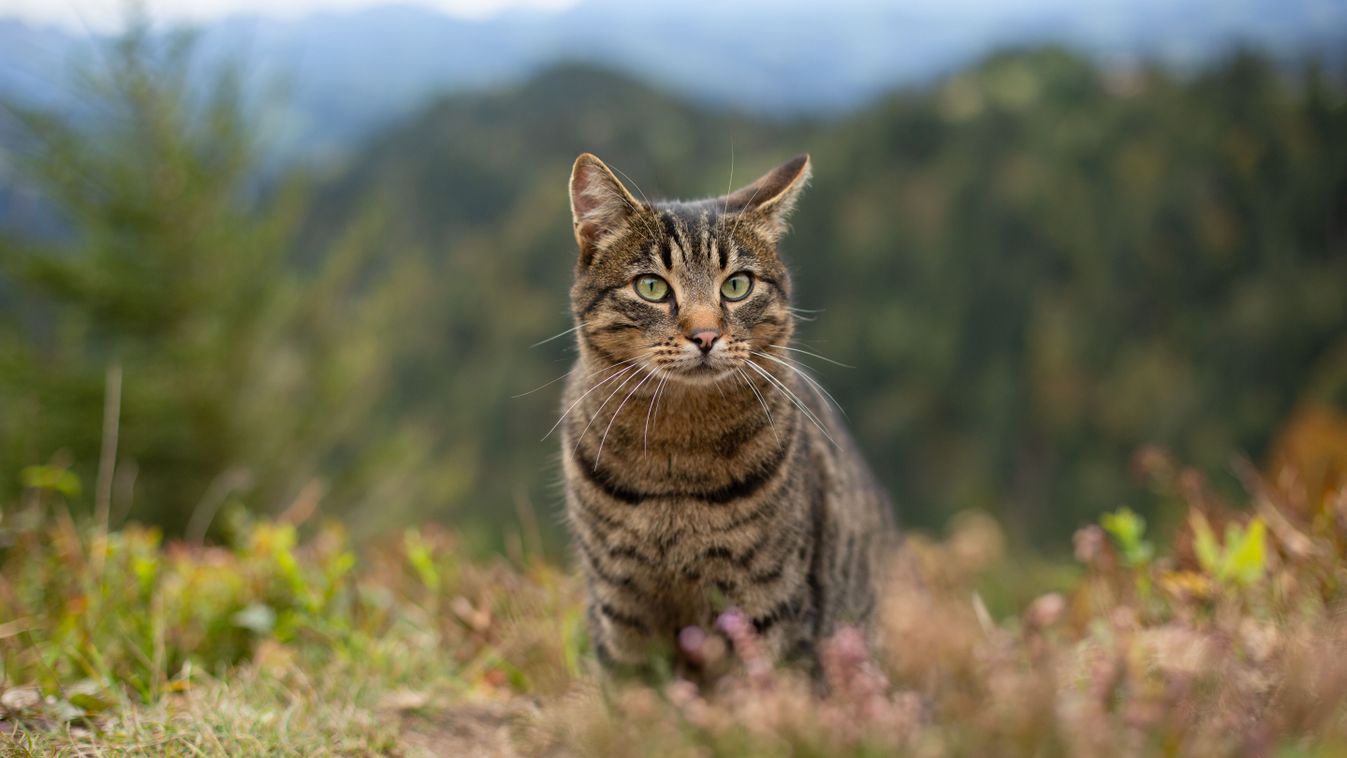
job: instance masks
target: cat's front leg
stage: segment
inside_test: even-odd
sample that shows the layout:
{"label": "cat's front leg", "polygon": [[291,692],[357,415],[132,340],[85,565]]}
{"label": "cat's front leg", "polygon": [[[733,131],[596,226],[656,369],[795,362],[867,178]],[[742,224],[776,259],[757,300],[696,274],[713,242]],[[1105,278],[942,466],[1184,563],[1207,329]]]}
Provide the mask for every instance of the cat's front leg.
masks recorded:
{"label": "cat's front leg", "polygon": [[600,664],[607,672],[646,675],[652,673],[652,662],[665,650],[661,650],[661,639],[654,635],[650,623],[620,599],[591,591],[588,598],[587,609],[588,626],[593,649]]}

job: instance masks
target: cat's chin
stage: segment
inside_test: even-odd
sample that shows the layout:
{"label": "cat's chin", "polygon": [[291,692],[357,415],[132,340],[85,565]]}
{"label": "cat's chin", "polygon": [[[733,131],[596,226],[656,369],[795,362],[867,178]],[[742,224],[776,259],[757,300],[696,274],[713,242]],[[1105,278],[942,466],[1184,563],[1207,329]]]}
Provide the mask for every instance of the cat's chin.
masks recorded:
{"label": "cat's chin", "polygon": [[733,376],[733,367],[719,366],[706,363],[699,363],[693,366],[666,369],[665,372],[670,381],[677,381],[685,384],[709,386]]}

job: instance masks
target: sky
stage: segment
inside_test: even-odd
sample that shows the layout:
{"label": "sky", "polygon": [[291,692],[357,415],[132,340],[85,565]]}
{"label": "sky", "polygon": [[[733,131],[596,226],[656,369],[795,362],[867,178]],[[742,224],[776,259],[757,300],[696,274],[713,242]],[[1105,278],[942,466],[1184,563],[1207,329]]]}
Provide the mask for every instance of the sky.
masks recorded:
{"label": "sky", "polygon": [[[43,25],[56,25],[71,31],[109,31],[119,28],[129,7],[140,6],[157,22],[204,22],[232,15],[256,15],[275,18],[296,18],[322,11],[350,11],[373,6],[396,4],[428,8],[462,18],[483,18],[514,9],[561,10],[578,4],[584,0],[0,0],[0,18],[17,18]],[[943,16],[964,13],[999,16],[1072,5],[1083,0],[894,0],[887,4],[908,12],[937,11]],[[675,4],[682,7],[730,2],[773,8],[807,5],[820,0],[636,0],[636,2]],[[887,0],[827,0],[836,6],[885,4]],[[1115,5],[1128,0],[1088,0],[1104,6]],[[1193,2],[1189,0],[1148,0],[1152,2]]]}
{"label": "sky", "polygon": [[[346,11],[372,6],[390,4],[389,0],[140,0],[139,4],[156,20],[201,22],[236,14],[291,18],[300,17],[319,11]],[[69,29],[104,30],[117,27],[131,4],[126,0],[0,0],[0,17],[17,17],[31,22],[56,25]],[[562,9],[576,4],[579,0],[397,0],[399,4],[420,6],[435,9],[450,15],[468,18],[482,18],[513,9]]]}

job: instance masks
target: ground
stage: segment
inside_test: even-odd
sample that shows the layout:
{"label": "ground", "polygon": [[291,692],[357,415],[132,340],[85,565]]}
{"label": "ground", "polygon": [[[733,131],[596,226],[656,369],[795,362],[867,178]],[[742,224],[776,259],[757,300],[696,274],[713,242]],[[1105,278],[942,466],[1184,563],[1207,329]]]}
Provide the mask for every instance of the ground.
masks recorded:
{"label": "ground", "polygon": [[35,500],[5,522],[0,581],[0,752],[21,755],[877,755],[1334,755],[1347,752],[1347,531],[1347,489],[1269,488],[1251,474],[1248,502],[1227,504],[1180,469],[1188,496],[1184,525],[1159,541],[1139,517],[1123,508],[1076,533],[1073,560],[1046,560],[1009,548],[996,521],[978,513],[957,516],[941,540],[913,534],[905,558],[923,581],[895,583],[885,594],[872,644],[859,630],[843,629],[822,647],[823,683],[766,661],[746,620],[731,608],[683,654],[701,662],[707,678],[697,684],[671,677],[616,681],[597,676],[585,635],[579,582],[565,565],[515,550],[507,557],[472,560],[451,531],[417,528],[381,542],[354,547],[339,526],[244,520],[219,546],[188,545],[135,526],[109,532],[65,516],[54,494]]}

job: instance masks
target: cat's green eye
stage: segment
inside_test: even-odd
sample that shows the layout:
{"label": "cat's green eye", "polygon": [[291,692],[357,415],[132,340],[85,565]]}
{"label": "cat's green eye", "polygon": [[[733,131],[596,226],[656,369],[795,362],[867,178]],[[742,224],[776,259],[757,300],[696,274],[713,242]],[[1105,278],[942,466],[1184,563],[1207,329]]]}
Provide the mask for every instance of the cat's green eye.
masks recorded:
{"label": "cat's green eye", "polygon": [[665,300],[670,290],[668,283],[660,277],[651,275],[637,277],[634,283],[635,290],[643,299],[653,302],[659,302]]}
{"label": "cat's green eye", "polygon": [[729,277],[721,286],[721,293],[726,300],[735,301],[742,300],[752,291],[753,280],[750,274],[746,272],[739,272]]}

